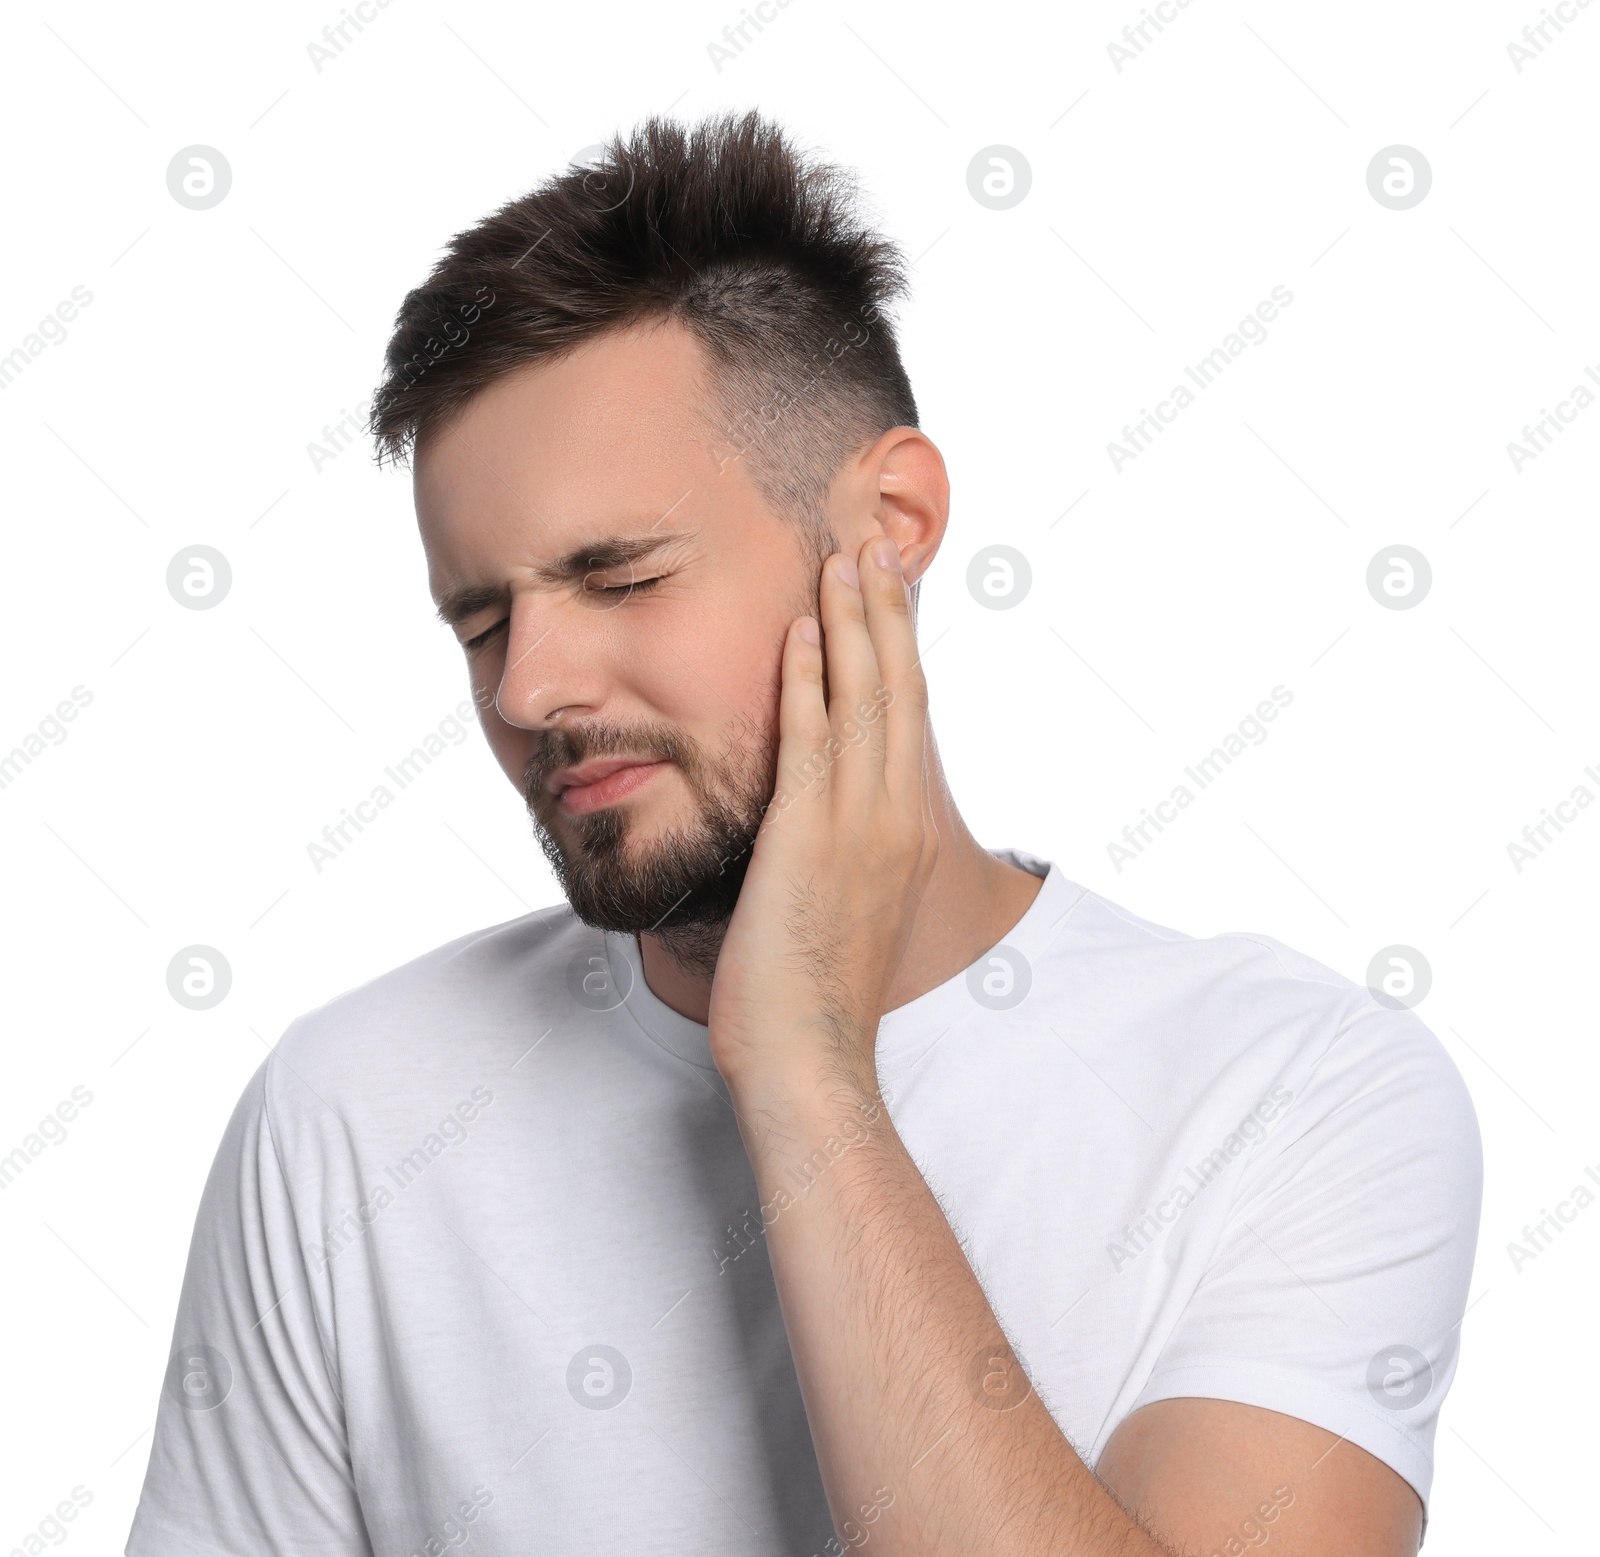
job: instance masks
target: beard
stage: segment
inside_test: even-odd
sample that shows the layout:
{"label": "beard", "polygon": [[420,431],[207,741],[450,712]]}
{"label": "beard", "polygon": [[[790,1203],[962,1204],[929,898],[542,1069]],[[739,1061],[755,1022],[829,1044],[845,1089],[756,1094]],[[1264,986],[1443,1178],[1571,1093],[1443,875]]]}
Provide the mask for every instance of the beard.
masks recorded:
{"label": "beard", "polygon": [[[651,933],[686,973],[710,979],[745,878],[755,841],[776,786],[781,669],[776,666],[768,704],[773,711],[770,729],[762,730],[747,716],[736,720],[716,761],[688,736],[658,721],[633,725],[597,724],[547,730],[524,770],[522,790],[541,847],[577,917],[597,929],[630,934]],[[695,804],[691,821],[646,845],[637,844],[625,804],[574,817],[564,815],[546,785],[553,773],[594,756],[671,760],[683,776]],[[809,615],[820,622],[820,566],[839,545],[829,526],[825,522],[802,530],[805,560],[801,584],[789,601],[788,616]],[[573,842],[564,845],[556,831],[557,818]]]}
{"label": "beard", "polygon": [[[599,724],[548,730],[526,768],[522,787],[539,843],[577,917],[598,929],[624,933],[653,932],[687,971],[709,972],[739,896],[755,841],[776,782],[776,738],[757,735],[747,724],[731,731],[720,759],[713,762],[698,744],[670,726],[649,722],[633,725]],[[625,804],[578,816],[565,815],[545,784],[555,771],[606,755],[671,761],[686,781],[695,805],[691,821],[646,844],[638,843]]]}

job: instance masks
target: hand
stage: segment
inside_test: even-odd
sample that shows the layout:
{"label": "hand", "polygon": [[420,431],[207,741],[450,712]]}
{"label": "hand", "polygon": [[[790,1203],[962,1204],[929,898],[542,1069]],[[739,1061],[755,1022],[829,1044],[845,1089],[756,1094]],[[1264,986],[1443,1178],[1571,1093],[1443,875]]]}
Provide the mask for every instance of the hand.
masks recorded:
{"label": "hand", "polygon": [[865,544],[854,567],[843,553],[830,557],[821,571],[821,628],[809,617],[792,622],[783,649],[777,782],[719,956],[707,1018],[713,1059],[731,1086],[843,1081],[876,1094],[875,1033],[937,854],[925,763],[926,695],[897,548],[881,535]]}

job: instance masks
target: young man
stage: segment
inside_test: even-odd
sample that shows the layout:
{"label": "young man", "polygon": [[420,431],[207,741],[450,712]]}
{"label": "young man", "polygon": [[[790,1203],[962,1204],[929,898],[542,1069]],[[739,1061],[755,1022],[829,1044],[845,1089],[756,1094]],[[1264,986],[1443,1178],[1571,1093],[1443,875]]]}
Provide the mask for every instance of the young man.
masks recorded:
{"label": "young man", "polygon": [[943,541],[950,493],[881,310],[905,285],[898,254],[852,218],[849,185],[752,114],[684,130],[657,120],[464,233],[401,308],[373,418],[382,451],[410,458],[433,595],[461,643],[488,744],[525,801],[569,902],[456,940],[296,1020],[243,1094],[201,1202],[146,1485],[128,1548],[133,1557],[696,1552],[808,1557],[869,1544],[882,1555],[1235,1553],[1269,1541],[1282,1556],[1396,1557],[1418,1547],[1438,1408],[1452,1377],[1477,1228],[1481,1164],[1473,1109],[1449,1058],[1414,1016],[1265,936],[1188,937],[1135,918],[1027,853],[980,848],[942,779],[914,637],[914,591]]}

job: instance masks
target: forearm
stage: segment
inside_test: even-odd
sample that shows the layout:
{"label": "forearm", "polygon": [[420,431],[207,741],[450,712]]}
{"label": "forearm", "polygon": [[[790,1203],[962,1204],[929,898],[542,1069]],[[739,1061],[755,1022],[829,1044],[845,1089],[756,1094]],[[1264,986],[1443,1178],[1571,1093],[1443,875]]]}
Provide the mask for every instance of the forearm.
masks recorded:
{"label": "forearm", "polygon": [[834,1522],[847,1548],[871,1544],[886,1557],[1065,1552],[1091,1557],[1154,1557],[1165,1550],[1128,1516],[1085,1466],[1028,1383],[945,1216],[871,1088],[809,1076],[734,1090],[767,1224],[768,1251]]}

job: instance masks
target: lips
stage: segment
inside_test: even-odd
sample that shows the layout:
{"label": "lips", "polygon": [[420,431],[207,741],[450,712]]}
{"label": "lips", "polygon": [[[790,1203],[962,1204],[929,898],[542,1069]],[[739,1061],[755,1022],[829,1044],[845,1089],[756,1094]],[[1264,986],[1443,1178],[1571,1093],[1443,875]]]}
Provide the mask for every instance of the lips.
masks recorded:
{"label": "lips", "polygon": [[619,802],[635,793],[671,764],[663,760],[598,759],[558,771],[548,782],[548,790],[556,796],[562,810],[569,815],[585,814]]}

